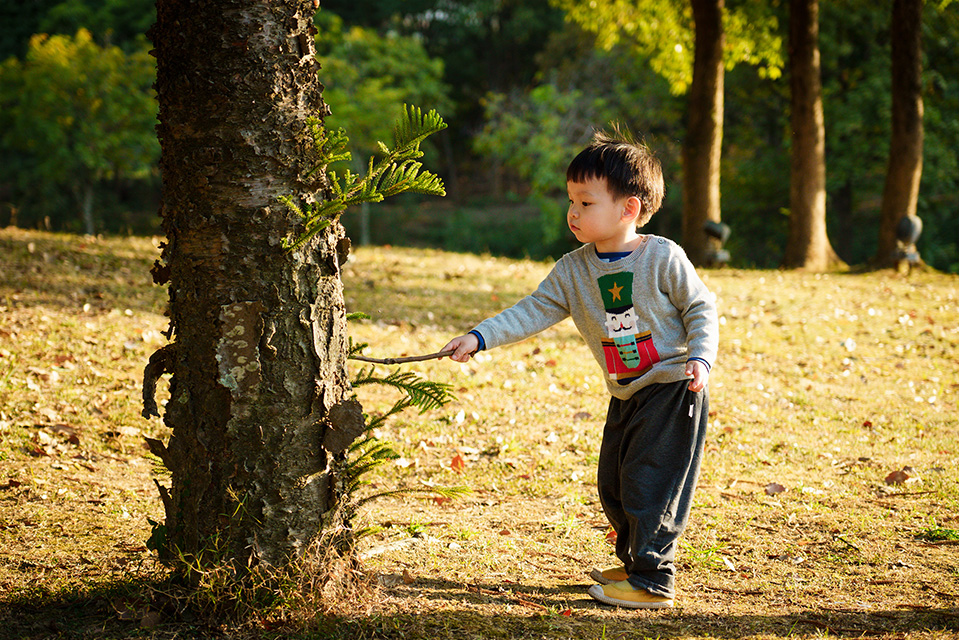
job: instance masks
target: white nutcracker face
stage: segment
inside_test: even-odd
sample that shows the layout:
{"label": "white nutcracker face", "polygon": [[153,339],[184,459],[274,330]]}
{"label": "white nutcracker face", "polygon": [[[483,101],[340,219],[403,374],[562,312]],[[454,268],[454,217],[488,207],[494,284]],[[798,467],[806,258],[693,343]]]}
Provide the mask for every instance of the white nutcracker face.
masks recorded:
{"label": "white nutcracker face", "polygon": [[607,311],[605,324],[607,331],[609,337],[614,338],[629,335],[633,335],[636,331],[637,315],[635,310],[632,306],[627,309],[618,313]]}

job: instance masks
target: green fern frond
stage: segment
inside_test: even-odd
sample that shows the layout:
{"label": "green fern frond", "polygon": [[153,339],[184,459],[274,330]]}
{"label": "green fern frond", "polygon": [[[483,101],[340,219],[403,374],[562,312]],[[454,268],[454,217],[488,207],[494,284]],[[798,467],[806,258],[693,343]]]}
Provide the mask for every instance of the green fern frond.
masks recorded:
{"label": "green fern frond", "polygon": [[285,205],[292,211],[302,218],[308,218],[307,214],[303,210],[296,202],[292,196],[280,196],[281,202]]}
{"label": "green fern frond", "polygon": [[426,138],[448,127],[436,110],[431,110],[424,115],[419,107],[412,105],[404,105],[403,114],[396,124],[394,134],[396,148],[417,147]]}
{"label": "green fern frond", "polygon": [[[408,192],[442,196],[446,194],[439,176],[422,169],[421,164],[413,161],[423,155],[418,146],[424,139],[448,127],[434,109],[424,115],[418,107],[406,104],[394,130],[395,146],[392,150],[380,141],[378,147],[384,157],[377,161],[370,157],[366,176],[361,177],[346,169],[341,180],[333,170],[327,173],[327,201],[303,209],[289,197],[280,197],[281,201],[305,220],[305,229],[296,240],[284,244],[289,249],[299,248],[332,224],[350,207],[366,203],[380,202],[385,198]],[[313,118],[308,122],[319,157],[316,164],[308,173],[308,177],[326,169],[330,164],[351,159],[348,137],[343,129],[325,130],[320,118]]]}
{"label": "green fern frond", "polygon": [[[360,355],[364,349],[368,347],[368,343],[354,343],[352,338],[348,338],[347,359],[357,355]],[[351,319],[348,315],[348,321]]]}
{"label": "green fern frond", "polygon": [[421,163],[410,160],[398,165],[391,165],[384,174],[378,186],[381,193],[387,197],[404,192],[411,192],[432,195],[445,196],[445,190],[439,177],[426,170],[420,173]]}
{"label": "green fern frond", "polygon": [[418,407],[422,413],[428,410],[441,407],[454,397],[450,390],[452,388],[449,384],[430,381],[422,378],[416,373],[397,370],[384,378],[375,374],[375,367],[371,366],[367,369],[362,369],[352,382],[354,387],[372,384],[384,384],[395,388],[405,393],[412,406]]}

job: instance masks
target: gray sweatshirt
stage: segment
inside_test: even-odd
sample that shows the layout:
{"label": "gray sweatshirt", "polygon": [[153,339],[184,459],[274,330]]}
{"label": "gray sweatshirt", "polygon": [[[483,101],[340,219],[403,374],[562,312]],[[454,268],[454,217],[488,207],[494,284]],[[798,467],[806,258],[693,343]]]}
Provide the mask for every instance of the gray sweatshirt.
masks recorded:
{"label": "gray sweatshirt", "polygon": [[610,394],[624,400],[649,384],[674,382],[685,379],[686,361],[693,359],[702,360],[709,369],[717,358],[719,327],[714,297],[708,290],[681,248],[668,239],[647,234],[634,252],[614,262],[605,262],[598,257],[593,244],[588,244],[563,256],[535,292],[503,311],[479,324],[474,330],[479,333],[488,349],[516,342],[536,334],[570,316],[604,373]]}

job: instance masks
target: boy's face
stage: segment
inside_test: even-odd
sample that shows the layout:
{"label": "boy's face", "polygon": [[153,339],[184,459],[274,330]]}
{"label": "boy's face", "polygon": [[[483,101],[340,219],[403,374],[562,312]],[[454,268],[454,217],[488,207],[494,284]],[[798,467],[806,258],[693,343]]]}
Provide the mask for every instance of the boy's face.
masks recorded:
{"label": "boy's face", "polygon": [[614,199],[608,191],[605,178],[592,178],[584,182],[568,182],[567,187],[569,202],[567,217],[568,226],[579,242],[585,243],[594,242],[600,252],[622,250],[621,245],[630,237],[636,235],[636,216],[639,212],[640,201],[633,197],[634,203],[629,202],[631,198]]}

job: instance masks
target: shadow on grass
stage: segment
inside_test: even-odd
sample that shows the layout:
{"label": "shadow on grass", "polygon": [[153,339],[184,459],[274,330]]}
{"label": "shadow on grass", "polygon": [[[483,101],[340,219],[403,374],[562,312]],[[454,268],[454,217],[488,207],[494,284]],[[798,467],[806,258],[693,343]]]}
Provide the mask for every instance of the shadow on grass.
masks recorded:
{"label": "shadow on grass", "polygon": [[145,246],[132,244],[135,239],[115,238],[102,240],[71,236],[5,230],[0,236],[0,254],[3,258],[0,270],[0,290],[7,289],[22,296],[26,304],[33,306],[39,305],[64,311],[78,311],[88,304],[96,311],[127,308],[143,312],[162,313],[166,290],[154,286],[150,270],[157,255],[147,259]]}
{"label": "shadow on grass", "polygon": [[[49,638],[107,640],[134,638],[242,638],[343,639],[421,639],[440,640],[539,638],[574,638],[586,640],[669,638],[816,637],[833,636],[849,638],[927,634],[957,636],[957,609],[903,609],[856,611],[831,608],[798,608],[789,612],[756,594],[755,614],[691,612],[681,608],[652,611],[619,610],[599,605],[585,595],[585,584],[549,588],[520,587],[505,591],[498,585],[462,585],[450,581],[422,579],[416,583],[375,594],[374,600],[389,603],[376,613],[303,620],[303,613],[292,616],[298,623],[258,620],[215,622],[184,611],[167,596],[168,582],[135,579],[59,594],[22,592],[13,598],[0,596],[0,639],[36,640]],[[382,611],[389,606],[396,612]]]}

